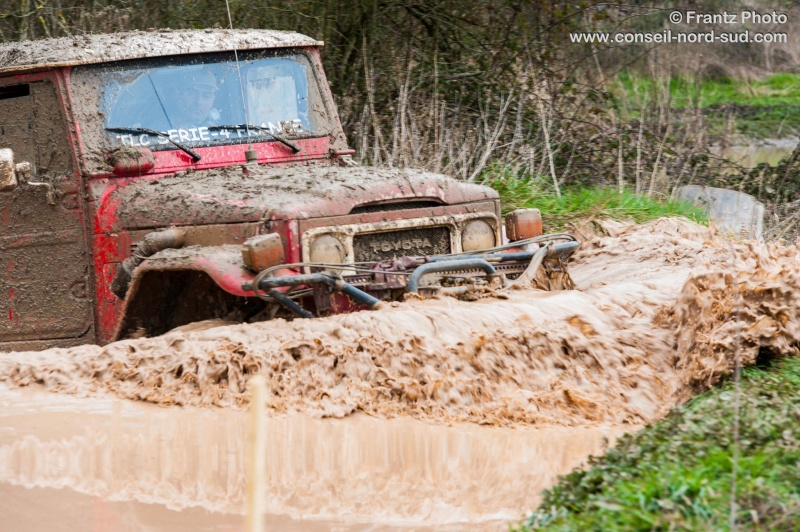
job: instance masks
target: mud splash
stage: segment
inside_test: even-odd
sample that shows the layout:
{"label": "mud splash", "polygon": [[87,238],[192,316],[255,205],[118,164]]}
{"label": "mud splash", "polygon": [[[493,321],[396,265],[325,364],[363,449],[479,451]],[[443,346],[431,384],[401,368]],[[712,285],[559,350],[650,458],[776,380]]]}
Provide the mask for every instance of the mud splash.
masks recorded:
{"label": "mud splash", "polygon": [[[342,420],[323,420],[294,415],[269,419],[265,482],[267,530],[384,530],[388,529],[439,530],[500,530],[538,504],[539,492],[561,474],[568,471],[621,433],[621,429],[599,428],[492,429],[471,424],[442,427],[408,419],[382,420],[359,415]],[[4,524],[15,530],[37,531],[72,530],[243,530],[247,416],[231,409],[163,408],[128,401],[66,397],[35,390],[0,388],[0,497],[4,502]]]}
{"label": "mud splash", "polygon": [[782,355],[796,352],[798,320],[794,311],[800,294],[797,248],[732,241],[685,220],[664,219],[642,226],[603,223],[601,236],[590,235],[569,269],[580,290],[560,292],[514,291],[505,299],[488,298],[469,303],[448,299],[406,302],[381,311],[356,313],[317,320],[277,321],[193,331],[176,331],[156,338],[122,341],[102,348],[94,346],[0,355],[0,380],[19,385],[38,383],[51,390],[81,395],[104,393],[161,404],[239,406],[246,402],[245,383],[252,374],[265,373],[271,386],[270,406],[275,412],[341,417],[360,411],[382,418],[403,415],[449,423],[462,421],[498,425],[529,424],[574,425],[645,423],[662,416],[672,406],[731,369],[734,315],[740,314],[745,360],[752,361],[760,350]]}

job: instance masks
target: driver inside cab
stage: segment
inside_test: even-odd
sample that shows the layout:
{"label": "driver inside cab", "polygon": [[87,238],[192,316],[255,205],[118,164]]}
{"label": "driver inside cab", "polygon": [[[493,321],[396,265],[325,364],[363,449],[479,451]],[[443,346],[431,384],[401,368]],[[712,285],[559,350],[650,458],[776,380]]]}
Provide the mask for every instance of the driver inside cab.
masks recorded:
{"label": "driver inside cab", "polygon": [[218,87],[216,77],[208,68],[203,67],[187,72],[179,94],[180,110],[176,126],[184,128],[188,127],[207,126],[213,125],[220,119],[220,113],[214,106]]}

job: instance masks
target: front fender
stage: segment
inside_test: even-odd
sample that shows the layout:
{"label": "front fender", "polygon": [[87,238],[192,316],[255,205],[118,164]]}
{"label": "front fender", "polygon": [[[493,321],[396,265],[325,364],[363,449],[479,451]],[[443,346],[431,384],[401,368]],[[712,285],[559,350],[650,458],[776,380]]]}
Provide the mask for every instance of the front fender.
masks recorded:
{"label": "front fender", "polygon": [[242,261],[241,246],[235,245],[210,246],[209,247],[193,246],[182,248],[164,250],[153,255],[140,264],[134,272],[126,300],[134,298],[142,280],[147,272],[158,271],[170,271],[191,270],[204,272],[223,290],[235,296],[253,296],[253,292],[246,292],[242,290],[242,283],[254,280],[255,275],[246,268]]}
{"label": "front fender", "polygon": [[[194,321],[216,318],[226,319],[234,311],[242,313],[238,319],[243,320],[264,308],[264,303],[251,291],[242,290],[242,283],[252,283],[256,275],[246,268],[242,260],[241,248],[238,244],[206,247],[196,246],[161,251],[144,260],[134,271],[122,308],[122,317],[114,335],[115,340],[133,335],[142,330],[148,335],[161,334],[175,327]],[[281,275],[296,275],[292,270],[282,269],[275,273]]]}

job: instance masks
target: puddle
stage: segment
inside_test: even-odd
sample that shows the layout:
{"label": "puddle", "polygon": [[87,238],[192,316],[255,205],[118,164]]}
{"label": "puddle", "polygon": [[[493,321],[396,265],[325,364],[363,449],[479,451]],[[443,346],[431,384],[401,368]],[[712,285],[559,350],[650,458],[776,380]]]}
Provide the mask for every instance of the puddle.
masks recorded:
{"label": "puddle", "polygon": [[767,163],[771,166],[775,166],[784,158],[790,156],[797,144],[799,140],[791,138],[792,139],[767,139],[761,142],[751,144],[730,146],[724,150],[717,150],[720,156],[733,162],[745,168],[753,168],[759,164],[763,163]]}
{"label": "puddle", "polygon": [[[469,424],[439,426],[405,418],[385,420],[359,415],[341,419],[319,419],[295,415],[269,419],[266,481],[268,530],[464,530],[508,530],[506,525],[537,505],[540,491],[627,430],[635,428],[492,428]],[[223,409],[162,407],[122,400],[97,397],[87,399],[53,394],[37,389],[8,389],[0,387],[0,500],[4,501],[3,520],[9,530],[44,531],[75,530],[98,531],[154,530],[203,531],[243,530],[247,413]]]}

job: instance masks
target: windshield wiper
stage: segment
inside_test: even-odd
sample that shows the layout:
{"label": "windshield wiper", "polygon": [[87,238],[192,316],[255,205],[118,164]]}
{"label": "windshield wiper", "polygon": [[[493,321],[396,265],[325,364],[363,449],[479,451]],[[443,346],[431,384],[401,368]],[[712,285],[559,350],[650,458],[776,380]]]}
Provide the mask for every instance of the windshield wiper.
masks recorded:
{"label": "windshield wiper", "polygon": [[167,139],[171,143],[192,157],[193,162],[198,162],[202,157],[196,152],[181,143],[173,140],[168,134],[160,132],[159,131],[147,128],[108,127],[107,127],[104,130],[111,132],[122,133],[136,133],[153,135]]}
{"label": "windshield wiper", "polygon": [[290,148],[294,154],[298,153],[300,149],[297,145],[271,132],[270,128],[247,124],[241,124],[239,125],[227,125],[211,126],[207,128],[210,130],[236,129],[253,130],[265,132],[274,139]]}

